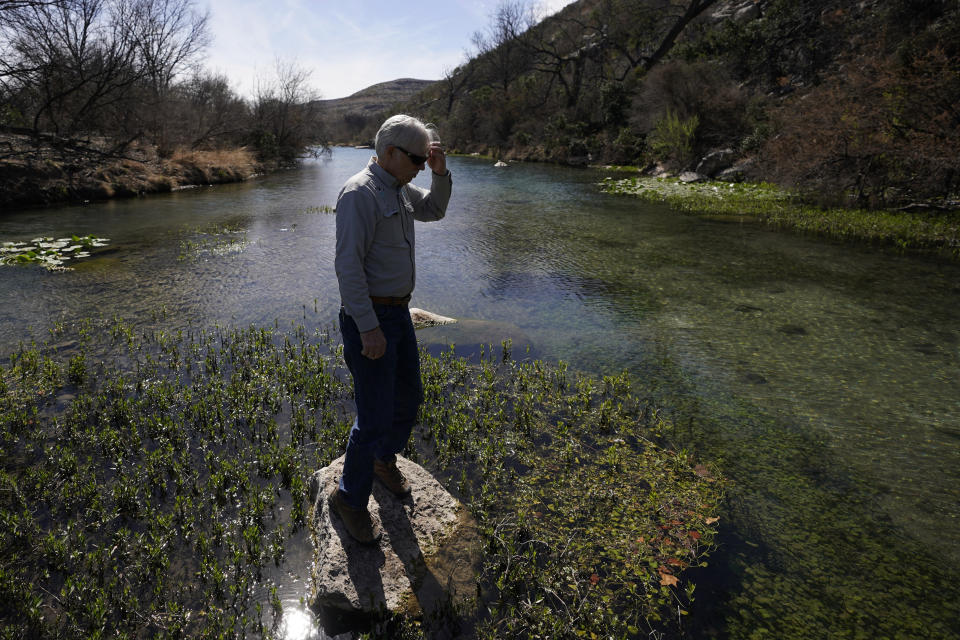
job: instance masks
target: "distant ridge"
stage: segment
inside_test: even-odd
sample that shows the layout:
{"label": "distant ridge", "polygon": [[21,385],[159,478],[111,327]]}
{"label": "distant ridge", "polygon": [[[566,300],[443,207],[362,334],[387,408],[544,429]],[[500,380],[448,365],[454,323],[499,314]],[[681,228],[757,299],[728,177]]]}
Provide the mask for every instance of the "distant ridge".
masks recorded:
{"label": "distant ridge", "polygon": [[325,118],[329,120],[339,119],[347,114],[374,115],[383,111],[396,104],[407,102],[415,95],[437,81],[406,78],[394,80],[376,84],[361,90],[347,97],[318,101],[325,111]]}
{"label": "distant ridge", "polygon": [[386,113],[391,110],[410,109],[409,104],[417,94],[438,81],[402,78],[373,85],[344,98],[324,100],[318,101],[329,142],[336,144],[368,145],[372,143],[373,138]]}

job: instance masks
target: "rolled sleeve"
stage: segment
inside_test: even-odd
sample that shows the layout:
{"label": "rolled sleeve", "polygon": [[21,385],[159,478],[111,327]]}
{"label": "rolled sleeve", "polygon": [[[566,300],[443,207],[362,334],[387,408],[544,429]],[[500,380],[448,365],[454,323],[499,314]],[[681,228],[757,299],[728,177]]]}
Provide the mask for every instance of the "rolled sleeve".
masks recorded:
{"label": "rolled sleeve", "polygon": [[336,243],[335,270],[338,280],[342,304],[361,332],[370,331],[379,325],[370,297],[368,282],[364,268],[366,256],[373,242],[376,226],[377,208],[375,199],[372,195],[359,190],[346,190],[340,194],[336,207]]}

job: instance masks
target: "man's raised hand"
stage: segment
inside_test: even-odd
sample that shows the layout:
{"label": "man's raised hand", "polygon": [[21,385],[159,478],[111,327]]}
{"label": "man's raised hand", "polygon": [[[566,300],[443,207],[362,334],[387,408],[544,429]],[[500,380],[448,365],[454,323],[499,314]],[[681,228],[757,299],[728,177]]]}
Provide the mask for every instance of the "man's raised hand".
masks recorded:
{"label": "man's raised hand", "polygon": [[428,152],[428,158],[427,163],[433,172],[440,175],[444,175],[447,173],[445,153],[444,152],[440,142],[431,142]]}

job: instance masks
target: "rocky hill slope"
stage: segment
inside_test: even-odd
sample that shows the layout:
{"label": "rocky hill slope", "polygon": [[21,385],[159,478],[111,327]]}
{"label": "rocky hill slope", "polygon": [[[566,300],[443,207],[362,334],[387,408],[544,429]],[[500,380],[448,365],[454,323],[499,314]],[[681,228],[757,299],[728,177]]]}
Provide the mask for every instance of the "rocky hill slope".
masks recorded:
{"label": "rocky hill slope", "polygon": [[960,0],[578,0],[537,25],[522,14],[501,10],[486,31],[474,59],[408,102],[408,109],[440,125],[445,141],[454,149],[518,159],[658,166],[673,173],[696,169],[704,157],[721,151],[724,162],[714,162],[711,175],[737,162],[748,176],[798,188],[820,200],[878,206],[900,206],[921,200],[955,201],[960,185],[955,159],[960,137]]}
{"label": "rocky hill slope", "polygon": [[385,113],[393,106],[409,102],[416,95],[433,85],[436,81],[406,78],[402,78],[373,85],[344,98],[324,100],[318,101],[330,140],[337,143],[366,143],[372,138],[371,131],[375,132]]}

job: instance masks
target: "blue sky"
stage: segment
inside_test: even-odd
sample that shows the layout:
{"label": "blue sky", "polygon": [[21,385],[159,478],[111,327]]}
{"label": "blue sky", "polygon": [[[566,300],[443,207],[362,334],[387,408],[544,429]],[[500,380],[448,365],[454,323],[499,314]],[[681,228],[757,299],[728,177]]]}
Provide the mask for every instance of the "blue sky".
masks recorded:
{"label": "blue sky", "polygon": [[[440,79],[445,69],[454,67],[465,59],[472,34],[486,26],[499,0],[438,0],[434,2],[403,2],[384,0],[330,1],[326,0],[198,0],[198,8],[209,8],[212,43],[204,66],[209,70],[225,74],[239,94],[250,96],[258,78],[270,78],[277,58],[310,71],[310,85],[323,98],[341,98],[376,83],[399,78]],[[541,0],[536,4],[542,16],[553,13],[573,0]]]}

